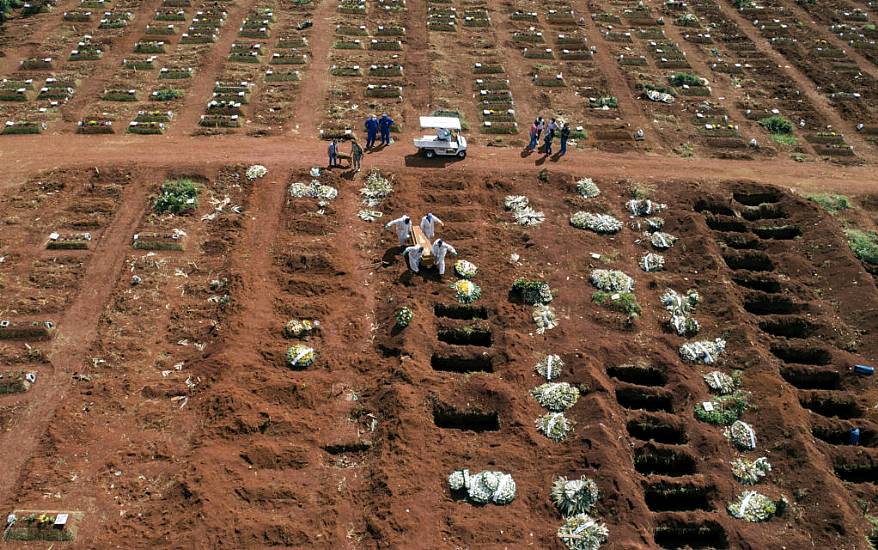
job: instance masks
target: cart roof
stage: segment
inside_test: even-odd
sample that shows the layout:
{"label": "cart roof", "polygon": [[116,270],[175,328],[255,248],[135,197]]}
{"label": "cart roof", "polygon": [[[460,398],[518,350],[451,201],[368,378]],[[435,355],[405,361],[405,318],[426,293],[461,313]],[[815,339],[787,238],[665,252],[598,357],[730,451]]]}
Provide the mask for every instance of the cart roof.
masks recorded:
{"label": "cart roof", "polygon": [[420,118],[420,126],[423,128],[439,128],[459,130],[461,129],[460,120],[455,117],[444,117],[422,116]]}

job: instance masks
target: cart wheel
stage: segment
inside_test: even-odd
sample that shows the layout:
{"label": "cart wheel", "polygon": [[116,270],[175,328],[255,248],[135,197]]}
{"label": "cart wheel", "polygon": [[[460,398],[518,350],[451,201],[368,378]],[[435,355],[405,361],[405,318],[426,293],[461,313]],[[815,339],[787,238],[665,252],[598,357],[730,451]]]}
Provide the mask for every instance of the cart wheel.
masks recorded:
{"label": "cart wheel", "polygon": [[464,159],[466,156],[466,150],[460,150],[457,155],[460,159]]}
{"label": "cart wheel", "polygon": [[426,158],[431,159],[434,157],[435,153],[433,150],[427,149],[426,149],[424,154]]}

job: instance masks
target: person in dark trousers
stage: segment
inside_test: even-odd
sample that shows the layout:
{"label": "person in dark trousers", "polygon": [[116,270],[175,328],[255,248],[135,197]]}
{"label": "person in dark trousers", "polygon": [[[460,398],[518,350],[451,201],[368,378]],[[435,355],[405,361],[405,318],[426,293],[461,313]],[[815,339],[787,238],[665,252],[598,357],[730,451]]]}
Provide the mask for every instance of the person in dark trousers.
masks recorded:
{"label": "person in dark trousers", "polygon": [[361,160],[364,152],[363,149],[355,139],[352,142],[351,148],[352,168],[356,171],[354,172],[359,172],[361,167]]}
{"label": "person in dark trousers", "polygon": [[338,145],[336,139],[332,139],[328,147],[329,165],[330,168],[334,167],[338,165],[337,157],[338,153]]}
{"label": "person in dark trousers", "polygon": [[539,136],[539,128],[538,123],[539,121],[535,119],[530,129],[529,135],[530,141],[528,147],[529,151],[534,151],[537,147]]}
{"label": "person in dark trousers", "polygon": [[570,131],[569,124],[565,123],[562,128],[560,132],[560,145],[559,156],[564,156],[567,151],[567,143],[569,139],[570,135]]}
{"label": "person in dark trousers", "polygon": [[386,114],[388,113],[383,113],[381,118],[379,121],[379,127],[381,139],[380,145],[384,146],[389,145],[391,140],[390,135],[390,130],[394,123],[394,121]]}
{"label": "person in dark trousers", "polygon": [[545,128],[545,122],[543,118],[544,117],[539,116],[536,121],[537,127],[537,140],[538,142]]}
{"label": "person in dark trousers", "polygon": [[544,152],[543,150],[544,155],[550,155],[552,152],[552,143],[555,136],[555,130],[551,129],[547,129],[546,135],[544,141]]}
{"label": "person in dark trousers", "polygon": [[365,122],[365,129],[367,133],[366,149],[370,149],[374,147],[379,127],[378,119],[373,115],[369,115]]}

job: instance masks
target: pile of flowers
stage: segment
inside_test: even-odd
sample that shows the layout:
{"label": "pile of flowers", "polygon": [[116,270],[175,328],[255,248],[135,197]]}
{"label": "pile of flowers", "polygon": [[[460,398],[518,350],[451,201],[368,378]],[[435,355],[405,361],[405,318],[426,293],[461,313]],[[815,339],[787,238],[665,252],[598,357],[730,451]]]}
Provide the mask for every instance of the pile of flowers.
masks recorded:
{"label": "pile of flowers", "polygon": [[714,341],[706,340],[687,343],[683,344],[679,349],[679,353],[682,358],[687,361],[697,363],[701,363],[709,365],[714,364],[721,354],[725,352],[726,341],[717,337]]}
{"label": "pile of flowers", "polygon": [[589,512],[596,503],[599,497],[599,490],[596,483],[592,480],[583,476],[579,479],[568,480],[565,476],[559,476],[553,483],[550,495],[552,500],[559,512],[565,517]]}
{"label": "pile of flowers", "polygon": [[664,256],[650,252],[642,257],[640,263],[641,268],[646,272],[653,272],[662,270],[664,267]]}
{"label": "pile of flowers", "polygon": [[769,520],[777,511],[777,504],[766,496],[754,491],[746,491],[740,495],[736,501],[728,504],[727,508],[729,512],[733,517],[750,522],[761,522]]}
{"label": "pile of flowers", "polygon": [[542,304],[538,304],[533,307],[532,317],[537,327],[537,334],[543,334],[546,330],[550,330],[557,327],[558,323],[554,308],[550,306]]}
{"label": "pile of flowers", "polygon": [[526,196],[518,195],[511,195],[505,197],[504,203],[506,208],[511,211],[517,224],[527,226],[535,226],[540,224],[544,221],[545,217],[544,213],[536,210],[529,206],[529,200]]}
{"label": "pile of flowers", "polygon": [[551,412],[538,418],[535,423],[538,431],[553,441],[563,441],[574,428],[574,422],[566,417],[563,412]]}
{"label": "pile of flowers", "polygon": [[557,530],[557,535],[566,546],[571,550],[598,550],[602,544],[608,540],[609,532],[606,525],[588,515],[583,513],[572,516],[566,519],[564,524]]}
{"label": "pile of flowers", "polygon": [[635,216],[650,216],[667,208],[666,204],[654,202],[648,199],[631,199],[626,204],[627,209]]}
{"label": "pile of flowers", "polygon": [[413,319],[413,313],[411,309],[407,307],[402,307],[395,313],[395,320],[397,327],[404,328],[408,326]]}
{"label": "pile of flowers", "polygon": [[656,231],[649,236],[650,243],[656,250],[666,250],[671,248],[678,238],[665,232]]}
{"label": "pile of flowers", "polygon": [[731,462],[731,468],[733,476],[742,483],[750,485],[757,483],[771,471],[771,465],[766,457],[761,457],[751,461],[744,458],[737,459]]}
{"label": "pile of flowers", "polygon": [[731,376],[716,370],[710,372],[703,377],[707,385],[712,392],[722,395],[727,395],[733,393],[737,386],[735,379]]}
{"label": "pile of flowers", "polygon": [[316,198],[323,202],[334,200],[338,194],[337,189],[331,186],[321,184],[319,180],[313,179],[309,185],[299,182],[295,182],[290,185],[289,192],[292,197],[297,198]]}
{"label": "pile of flowers", "polygon": [[557,383],[549,382],[536,387],[530,392],[540,405],[550,411],[559,412],[569,409],[579,400],[580,393],[578,388],[566,382]]}
{"label": "pile of flowers", "polygon": [[679,336],[693,336],[699,332],[700,326],[697,320],[692,316],[692,312],[700,299],[699,294],[694,290],[688,290],[684,296],[671,289],[668,289],[660,298],[661,302],[671,314],[668,324]]}
{"label": "pile of flowers", "polygon": [[457,275],[465,279],[470,279],[476,276],[478,269],[476,265],[466,260],[457,260],[454,265],[454,270]]}
{"label": "pile of flowers", "polygon": [[554,297],[549,285],[543,281],[519,278],[514,281],[511,289],[513,294],[518,296],[524,303],[531,304],[546,304],[552,301]]}
{"label": "pile of flowers", "polygon": [[725,428],[723,432],[727,439],[728,439],[740,449],[745,450],[752,450],[756,448],[756,437],[753,428],[748,424],[739,420],[734,422],[731,426]]}
{"label": "pile of flowers", "polygon": [[564,364],[559,355],[549,354],[542,359],[535,365],[534,370],[548,381],[554,380],[560,376],[561,370]]}
{"label": "pile of flowers", "polygon": [[463,304],[471,303],[477,301],[481,296],[481,290],[479,286],[468,280],[465,279],[454,282],[450,287],[455,291],[457,300]]}
{"label": "pile of flowers", "polygon": [[623,272],[618,270],[609,270],[597,269],[592,271],[590,278],[592,284],[598,289],[609,292],[631,292],[634,288],[634,280],[629,276]]}
{"label": "pile of flowers", "polygon": [[390,180],[382,176],[380,171],[376,169],[370,172],[366,179],[364,187],[360,189],[361,201],[365,206],[372,207],[376,207],[388,196],[393,192],[393,185]]}
{"label": "pile of flowers", "polygon": [[292,368],[304,368],[313,364],[316,358],[316,354],[314,349],[300,344],[296,344],[288,349],[287,356],[286,354],[287,365]]}
{"label": "pile of flowers", "polygon": [[292,319],[285,324],[284,331],[285,336],[289,338],[300,338],[308,336],[319,329],[321,323],[317,320],[306,320]]}
{"label": "pile of flowers", "polygon": [[621,230],[623,225],[621,221],[611,215],[605,214],[599,214],[583,211],[576,211],[570,218],[570,224],[576,228],[581,229],[586,229],[603,234],[614,234]]}
{"label": "pile of flowers", "polygon": [[466,491],[466,497],[471,503],[478,504],[492,503],[498,505],[510,504],[516,496],[516,484],[511,475],[498,471],[483,471],[471,476],[468,469],[454,470],[448,477],[448,483],[452,492]]}
{"label": "pile of flowers", "polygon": [[264,177],[268,172],[267,168],[265,166],[256,164],[258,165],[253,165],[248,168],[245,173],[246,178],[251,181]]}
{"label": "pile of flowers", "polygon": [[583,198],[592,198],[596,197],[600,194],[600,190],[591,178],[584,177],[576,182],[576,189]]}
{"label": "pile of flowers", "polygon": [[664,226],[664,219],[659,217],[647,217],[649,218],[634,219],[629,222],[631,228],[636,231],[643,231],[646,233],[653,233],[661,230]]}

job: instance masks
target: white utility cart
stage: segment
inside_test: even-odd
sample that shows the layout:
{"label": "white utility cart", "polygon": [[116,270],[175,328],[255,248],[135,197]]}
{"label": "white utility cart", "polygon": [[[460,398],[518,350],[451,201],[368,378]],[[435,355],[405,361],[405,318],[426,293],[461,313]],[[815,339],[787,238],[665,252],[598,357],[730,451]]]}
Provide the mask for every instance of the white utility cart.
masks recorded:
{"label": "white utility cart", "polygon": [[467,145],[466,139],[460,133],[461,127],[460,120],[455,117],[444,117],[420,116],[420,125],[422,129],[436,129],[435,133],[413,140],[416,147],[427,159],[436,156],[456,156],[462,159],[466,157]]}

